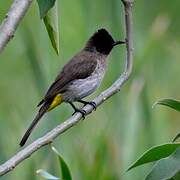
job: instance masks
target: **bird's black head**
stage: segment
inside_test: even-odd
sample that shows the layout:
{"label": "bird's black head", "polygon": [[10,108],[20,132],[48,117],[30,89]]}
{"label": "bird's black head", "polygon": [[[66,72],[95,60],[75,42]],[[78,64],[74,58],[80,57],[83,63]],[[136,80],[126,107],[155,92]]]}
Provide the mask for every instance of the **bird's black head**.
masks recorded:
{"label": "bird's black head", "polygon": [[92,37],[88,40],[88,42],[86,46],[86,49],[90,51],[93,51],[95,47],[95,50],[103,54],[108,55],[114,46],[119,44],[123,44],[125,42],[121,41],[114,41],[114,40],[111,35],[110,35],[106,29],[100,29],[95,33],[94,33]]}

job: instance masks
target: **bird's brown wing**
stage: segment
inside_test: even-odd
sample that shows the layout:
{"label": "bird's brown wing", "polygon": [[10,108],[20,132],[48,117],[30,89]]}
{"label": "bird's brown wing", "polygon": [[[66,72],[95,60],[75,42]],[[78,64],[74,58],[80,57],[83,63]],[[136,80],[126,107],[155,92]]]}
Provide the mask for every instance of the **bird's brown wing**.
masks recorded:
{"label": "bird's brown wing", "polygon": [[95,69],[97,64],[96,57],[89,52],[85,51],[83,52],[82,52],[73,57],[64,67],[55,80],[49,88],[45,96],[41,102],[37,105],[39,106],[45,102],[51,100],[49,99],[53,99],[58,93],[62,93],[62,91],[66,91],[65,90],[64,86],[76,79],[83,79],[89,76]]}

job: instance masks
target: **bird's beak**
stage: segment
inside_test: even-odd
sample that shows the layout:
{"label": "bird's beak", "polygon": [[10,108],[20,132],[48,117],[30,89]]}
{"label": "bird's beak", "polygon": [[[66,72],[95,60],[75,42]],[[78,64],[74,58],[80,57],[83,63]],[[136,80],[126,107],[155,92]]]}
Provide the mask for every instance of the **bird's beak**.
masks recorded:
{"label": "bird's beak", "polygon": [[113,47],[120,44],[125,44],[127,42],[123,41],[117,41],[113,43]]}

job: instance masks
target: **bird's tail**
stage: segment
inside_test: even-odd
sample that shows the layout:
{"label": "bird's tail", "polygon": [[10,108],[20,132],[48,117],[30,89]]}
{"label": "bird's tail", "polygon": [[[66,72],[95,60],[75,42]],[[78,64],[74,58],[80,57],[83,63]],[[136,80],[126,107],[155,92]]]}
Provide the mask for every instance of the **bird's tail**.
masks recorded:
{"label": "bird's tail", "polygon": [[26,142],[32,131],[35,127],[44,114],[47,112],[50,105],[50,103],[44,103],[41,108],[40,108],[38,113],[27,130],[24,135],[19,145],[22,147]]}

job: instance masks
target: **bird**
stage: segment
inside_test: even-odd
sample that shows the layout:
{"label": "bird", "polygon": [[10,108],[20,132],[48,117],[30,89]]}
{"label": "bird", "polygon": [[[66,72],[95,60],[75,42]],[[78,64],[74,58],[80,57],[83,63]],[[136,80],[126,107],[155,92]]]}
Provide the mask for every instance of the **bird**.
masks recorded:
{"label": "bird", "polygon": [[84,105],[91,104],[95,110],[96,106],[95,102],[89,101],[91,102],[85,101],[82,99],[93,93],[100,85],[102,81],[107,68],[108,61],[107,58],[113,48],[114,47],[121,44],[125,44],[125,41],[115,41],[109,32],[105,28],[101,28],[94,33],[88,40],[82,50],[70,59],[68,63],[64,66],[55,79],[55,80],[51,85],[47,91],[44,97],[37,106],[39,109],[37,114],[27,130],[21,140],[19,145],[22,147],[26,142],[32,131],[35,127],[44,114],[52,110],[59,105],[64,102],[70,104],[74,110],[74,113],[79,112],[82,114],[82,117],[85,117],[86,111],[78,108],[74,104],[74,102],[78,102]]}

